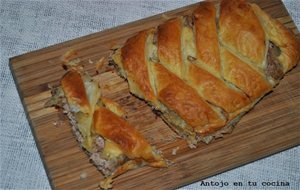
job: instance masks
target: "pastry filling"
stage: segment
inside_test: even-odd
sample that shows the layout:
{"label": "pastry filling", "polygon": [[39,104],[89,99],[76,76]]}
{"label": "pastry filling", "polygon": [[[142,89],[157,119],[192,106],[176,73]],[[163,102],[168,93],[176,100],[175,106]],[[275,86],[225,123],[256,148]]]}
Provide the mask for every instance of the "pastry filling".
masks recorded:
{"label": "pastry filling", "polygon": [[184,16],[183,21],[183,25],[186,27],[190,27],[192,30],[194,26],[194,18],[191,16]]}
{"label": "pastry filling", "polygon": [[272,78],[277,81],[281,79],[284,75],[283,69],[281,64],[280,63],[278,59],[278,57],[281,53],[281,52],[280,48],[276,46],[273,42],[270,41],[269,44],[267,56],[267,64],[265,70],[266,75]]}
{"label": "pastry filling", "polygon": [[72,131],[77,140],[82,148],[86,151],[94,165],[106,176],[110,175],[121,165],[127,161],[126,157],[113,142],[106,140],[100,136],[92,133],[91,137],[92,143],[90,148],[86,144],[86,139],[83,135],[79,128],[79,124],[76,118],[76,116],[83,114],[77,109],[70,108],[64,93],[61,86],[56,88],[52,88],[51,92],[52,98],[44,105],[47,107],[51,107],[55,106],[57,108],[63,109],[63,113],[67,116],[69,120],[72,125]]}

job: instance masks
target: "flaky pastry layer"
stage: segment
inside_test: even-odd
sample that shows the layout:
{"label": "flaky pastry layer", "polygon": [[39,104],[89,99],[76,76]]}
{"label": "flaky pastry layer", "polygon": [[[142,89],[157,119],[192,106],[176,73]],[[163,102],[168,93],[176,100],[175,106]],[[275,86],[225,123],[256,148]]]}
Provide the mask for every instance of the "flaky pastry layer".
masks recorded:
{"label": "flaky pastry layer", "polygon": [[[173,18],[156,27],[141,32],[126,41],[124,46],[114,51],[111,57],[119,72],[128,81],[130,90],[134,94],[144,99],[155,109],[160,111],[163,119],[191,144],[195,144],[199,141],[209,142],[214,137],[220,137],[224,133],[230,132],[232,128],[242,116],[252,108],[257,102],[274,88],[286,73],[298,63],[300,56],[299,42],[293,34],[281,24],[269,16],[256,5],[243,0],[223,0],[216,2],[200,2],[192,14]],[[136,52],[131,54],[123,52]]]}

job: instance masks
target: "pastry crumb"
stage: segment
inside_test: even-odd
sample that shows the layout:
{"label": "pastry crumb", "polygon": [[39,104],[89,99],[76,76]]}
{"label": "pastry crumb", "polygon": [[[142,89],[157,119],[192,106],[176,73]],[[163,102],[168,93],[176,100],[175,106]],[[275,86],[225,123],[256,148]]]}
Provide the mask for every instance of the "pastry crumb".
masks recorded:
{"label": "pastry crumb", "polygon": [[169,20],[171,18],[165,14],[162,14],[161,17],[167,20]]}
{"label": "pastry crumb", "polygon": [[[167,165],[168,167],[176,165],[176,163],[170,160],[166,160]],[[162,167],[162,169],[163,169],[163,168]]]}
{"label": "pastry crumb", "polygon": [[54,126],[59,127],[63,125],[63,121],[62,121],[56,120],[58,121],[54,121],[53,124]]}
{"label": "pastry crumb", "polygon": [[106,61],[106,58],[104,57],[102,57],[97,61],[96,66],[96,70],[99,72],[103,67]]}
{"label": "pastry crumb", "polygon": [[178,150],[179,150],[179,149],[178,145],[177,147],[172,149],[172,155],[176,155]]}
{"label": "pastry crumb", "polygon": [[80,175],[80,179],[84,179],[87,178],[87,173],[86,172],[82,172]]}
{"label": "pastry crumb", "polygon": [[66,63],[70,61],[76,57],[78,56],[78,52],[76,50],[72,49],[70,50],[68,50],[61,58],[62,61]]}
{"label": "pastry crumb", "polygon": [[188,144],[188,145],[190,149],[192,149],[196,148],[196,145],[191,143]]}

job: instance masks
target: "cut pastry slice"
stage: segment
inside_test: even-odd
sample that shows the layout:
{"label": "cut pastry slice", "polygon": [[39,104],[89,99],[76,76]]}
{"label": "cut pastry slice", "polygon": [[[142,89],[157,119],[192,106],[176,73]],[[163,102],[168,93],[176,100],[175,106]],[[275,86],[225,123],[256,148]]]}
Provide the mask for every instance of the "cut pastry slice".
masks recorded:
{"label": "cut pastry slice", "polygon": [[144,137],[131,125],[127,121],[121,117],[125,111],[116,103],[109,99],[101,97],[100,89],[97,82],[87,74],[79,71],[72,66],[68,72],[62,77],[60,86],[52,90],[52,98],[47,104],[47,106],[57,106],[63,109],[71,122],[73,131],[76,136],[79,143],[89,156],[93,163],[106,177],[100,184],[101,188],[106,189],[111,188],[113,178],[129,170],[146,165],[154,167],[167,167],[166,162],[160,153],[146,141]]}
{"label": "cut pastry slice", "polygon": [[223,0],[216,2],[200,2],[192,14],[170,19],[156,27],[140,32],[127,40],[125,44],[112,53],[111,60],[117,68],[121,76],[127,79],[130,91],[137,96],[147,101],[155,110],[159,110],[163,119],[193,147],[200,141],[208,142],[215,138],[222,137],[224,133],[229,133],[242,116],[246,113],[263,97],[273,89],[286,72],[293,68],[298,63],[300,56],[299,42],[294,35],[278,22],[262,11],[259,7],[244,0]]}

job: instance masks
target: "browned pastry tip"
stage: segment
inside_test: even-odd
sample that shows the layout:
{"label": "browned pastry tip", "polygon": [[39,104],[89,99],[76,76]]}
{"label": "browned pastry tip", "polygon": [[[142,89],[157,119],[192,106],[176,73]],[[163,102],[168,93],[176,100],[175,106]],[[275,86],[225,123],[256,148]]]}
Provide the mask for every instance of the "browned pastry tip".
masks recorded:
{"label": "browned pastry tip", "polygon": [[158,48],[157,52],[160,62],[167,68],[174,73],[175,73],[179,76],[182,76],[182,71],[183,63],[181,55],[181,37],[182,23],[182,19],[183,18],[179,17],[178,18],[172,19],[157,27],[157,44]]}
{"label": "browned pastry tip", "polygon": [[155,167],[165,167],[166,165],[161,156],[155,153],[150,145],[138,131],[126,121],[105,108],[99,108],[94,112],[93,123],[93,128],[96,133],[113,142],[117,144],[120,149],[131,159],[139,159],[143,160],[147,162],[151,165],[151,163],[156,163]]}
{"label": "browned pastry tip", "polygon": [[251,7],[245,0],[221,0],[220,8],[219,27],[221,40],[222,44],[226,46],[239,55],[243,56],[248,59],[258,67],[262,67],[265,55],[266,49],[265,43],[266,37],[263,28]]}
{"label": "browned pastry tip", "polygon": [[197,52],[197,56],[196,58],[200,60],[209,67],[211,67],[215,72],[219,73],[221,68],[220,63],[220,59],[219,44],[217,31],[216,18],[216,8],[214,2],[201,2],[193,14],[194,15],[195,37],[196,46]]}
{"label": "browned pastry tip", "polygon": [[63,77],[61,80],[61,85],[64,90],[66,97],[68,97],[68,100],[70,104],[78,104],[80,110],[85,113],[89,113],[90,111],[90,107],[89,103],[84,84],[81,78],[81,74],[75,70],[69,70]]}
{"label": "browned pastry tip", "polygon": [[127,40],[127,41],[121,50],[122,65],[126,73],[129,84],[134,91],[140,98],[144,98],[153,102],[155,98],[150,82],[147,64],[145,56],[145,45],[147,37],[147,31],[142,31],[137,35]]}

